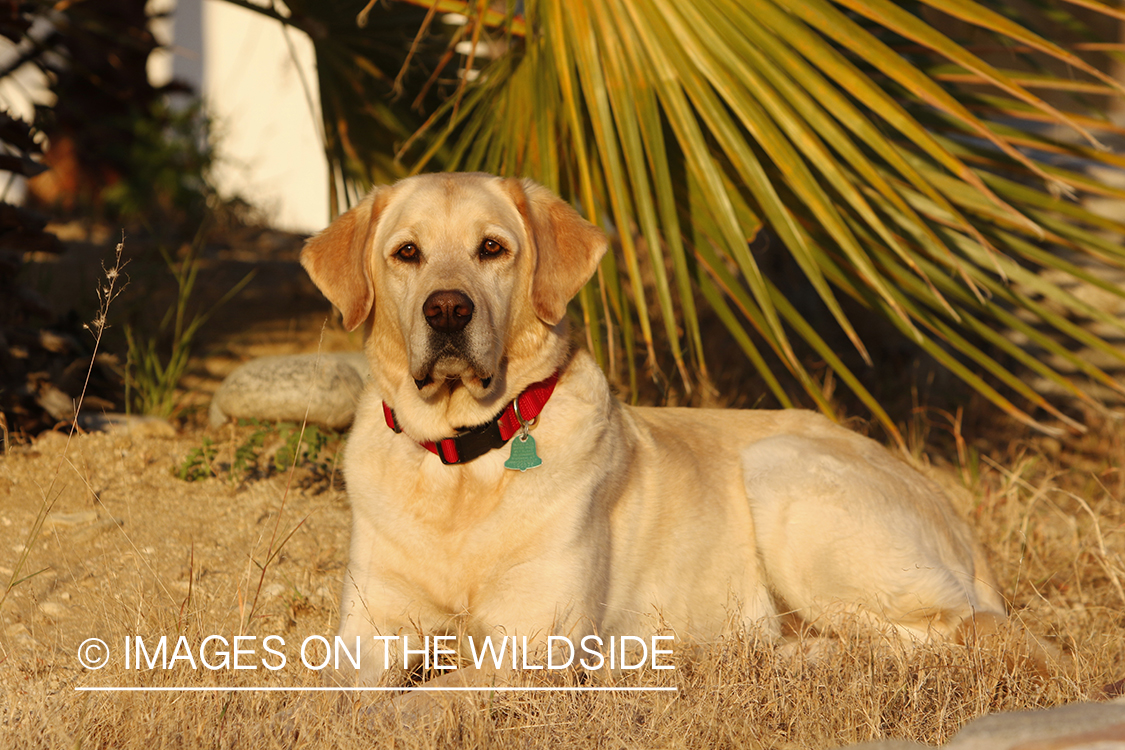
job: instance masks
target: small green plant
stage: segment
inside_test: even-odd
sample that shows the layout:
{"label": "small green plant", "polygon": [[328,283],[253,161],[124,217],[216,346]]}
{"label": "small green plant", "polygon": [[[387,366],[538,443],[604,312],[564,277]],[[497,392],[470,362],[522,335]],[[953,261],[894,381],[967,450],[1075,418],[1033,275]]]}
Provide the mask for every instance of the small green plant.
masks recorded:
{"label": "small green plant", "polygon": [[333,431],[325,431],[315,425],[306,425],[302,439],[301,426],[293,423],[279,423],[278,429],[284,440],[282,447],[274,454],[273,463],[278,472],[284,471],[294,464],[325,468],[326,464],[321,459],[327,444],[337,436]]}
{"label": "small green plant", "polygon": [[108,215],[138,222],[156,235],[175,225],[187,226],[200,223],[206,215],[208,200],[214,195],[210,183],[211,168],[214,162],[210,119],[206,114],[201,100],[193,100],[185,106],[172,106],[163,99],[156,99],[146,108],[135,108],[115,122],[121,136],[113,143],[108,156],[117,163],[129,166],[116,181],[102,188],[100,198]]}
{"label": "small green plant", "polygon": [[251,471],[256,465],[265,440],[271,430],[270,425],[254,420],[240,420],[240,424],[244,425],[253,424],[256,428],[249,436],[234,449],[229,474],[232,482]]}
{"label": "small green plant", "polygon": [[271,423],[246,419],[238,421],[236,428],[251,428],[236,441],[233,437],[226,453],[227,461],[222,460],[224,451],[209,437],[204,437],[200,446],[192,449],[174,470],[174,475],[185,481],[199,481],[224,474],[233,485],[251,478],[260,478],[283,473],[295,466],[309,471],[315,479],[331,481],[336,463],[337,447],[342,438],[334,431],[307,424],[302,437],[301,425],[290,422]]}
{"label": "small green plant", "polygon": [[[239,293],[253,279],[254,271],[249,272],[208,310],[196,314],[188,320],[188,306],[194,291],[200,266],[199,262],[205,233],[201,227],[186,256],[177,263],[163,246],[160,251],[177,284],[176,303],[166,311],[155,335],[143,340],[132,326],[126,325],[124,329],[128,348],[125,387],[126,410],[167,418],[175,413],[178,403],[176,391],[188,365],[194,339],[199,330],[219,308]],[[161,354],[161,341],[170,335],[167,358]]]}
{"label": "small green plant", "polygon": [[174,470],[175,475],[182,480],[192,482],[209,478],[214,475],[213,465],[217,457],[218,451],[211,437],[204,437],[201,446],[190,450],[184,460]]}

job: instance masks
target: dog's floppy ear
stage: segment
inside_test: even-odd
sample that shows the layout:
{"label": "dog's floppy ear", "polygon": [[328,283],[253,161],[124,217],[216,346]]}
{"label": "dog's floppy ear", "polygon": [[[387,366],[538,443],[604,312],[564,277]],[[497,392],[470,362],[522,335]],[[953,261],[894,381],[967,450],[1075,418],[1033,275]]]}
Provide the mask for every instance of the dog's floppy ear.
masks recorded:
{"label": "dog's floppy ear", "polygon": [[536,315],[545,322],[555,325],[564,317],[568,302],[592,276],[607,248],[607,238],[599,228],[582,218],[574,208],[544,187],[529,179],[522,180],[510,179],[505,181],[505,186],[523,217],[530,238],[535,247],[535,264],[531,293],[531,302]]}
{"label": "dog's floppy ear", "polygon": [[376,188],[358,204],[332,222],[329,226],[307,241],[300,255],[300,262],[316,285],[329,300],[341,311],[345,328],[350,331],[359,326],[370,313],[374,300],[374,292],[366,257],[374,232],[385,188]]}

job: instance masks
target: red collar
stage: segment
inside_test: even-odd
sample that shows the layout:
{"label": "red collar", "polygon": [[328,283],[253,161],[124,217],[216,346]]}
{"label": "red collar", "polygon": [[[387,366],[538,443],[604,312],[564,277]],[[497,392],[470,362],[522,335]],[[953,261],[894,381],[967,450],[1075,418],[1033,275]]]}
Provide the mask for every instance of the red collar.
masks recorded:
{"label": "red collar", "polygon": [[[439,457],[445,465],[465,463],[507,443],[521,428],[520,415],[524,422],[530,422],[538,416],[551,396],[560,375],[556,372],[549,377],[530,386],[504,408],[500,414],[485,424],[464,430],[452,437],[434,441],[419,442],[422,446]],[[398,434],[402,431],[391,408],[383,401],[383,411],[387,425]]]}

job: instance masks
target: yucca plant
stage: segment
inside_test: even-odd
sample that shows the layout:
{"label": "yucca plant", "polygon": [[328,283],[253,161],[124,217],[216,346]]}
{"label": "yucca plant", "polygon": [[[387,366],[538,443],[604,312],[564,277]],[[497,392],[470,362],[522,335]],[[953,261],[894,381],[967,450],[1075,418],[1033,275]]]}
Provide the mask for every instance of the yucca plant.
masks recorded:
{"label": "yucca plant", "polygon": [[[870,409],[892,437],[902,440],[892,420],[840,357],[844,345],[872,362],[841,301],[847,298],[882,315],[944,366],[1014,417],[1044,430],[1041,414],[1080,430],[1080,425],[1029,384],[1026,374],[1091,404],[1090,382],[1122,393],[1122,385],[1075,350],[1088,346],[1122,362],[1125,356],[1076,321],[1079,317],[1121,330],[1121,321],[1079,299],[1056,280],[1075,278],[1122,297],[1125,291],[1086,269],[1087,258],[1122,269],[1121,223],[1091,214],[1078,199],[1086,192],[1125,200],[1125,192],[1092,179],[1084,165],[1125,166],[1099,139],[1122,131],[1072,95],[1116,96],[1122,88],[1112,77],[993,6],[962,0],[926,0],[925,5],[881,0],[529,0],[504,6],[482,0],[409,0],[419,6],[373,1],[356,20],[357,4],[291,2],[290,24],[313,30],[328,153],[351,198],[376,176],[365,164],[393,173],[392,146],[403,174],[435,168],[530,176],[576,202],[590,219],[612,231],[617,248],[579,298],[592,347],[604,363],[616,348],[635,379],[633,346],[642,346],[653,363],[659,346],[668,347],[686,385],[706,373],[697,300],[711,306],[782,406],[793,402],[775,369],[787,370],[823,410],[832,412],[820,382],[810,374],[794,346],[814,352]],[[813,325],[762,269],[750,242],[765,235],[790,254],[843,336]],[[974,46],[955,42],[926,19],[945,17],[974,32]],[[1070,0],[1115,25],[1125,14],[1093,0]],[[1012,70],[986,61],[988,44],[1005,52]],[[460,13],[460,26],[438,21],[444,13]],[[1049,5],[1052,20],[1072,17]]]}

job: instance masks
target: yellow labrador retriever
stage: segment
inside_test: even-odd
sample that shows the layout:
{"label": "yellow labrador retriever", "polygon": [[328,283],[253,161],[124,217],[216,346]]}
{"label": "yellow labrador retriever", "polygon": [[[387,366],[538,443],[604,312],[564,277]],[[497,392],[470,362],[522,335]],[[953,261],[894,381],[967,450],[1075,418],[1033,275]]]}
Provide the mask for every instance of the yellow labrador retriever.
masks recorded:
{"label": "yellow labrador retriever", "polygon": [[[971,622],[1004,617],[1005,606],[972,535],[937,486],[878,444],[811,412],[630,407],[617,401],[590,355],[568,346],[566,304],[592,275],[608,244],[602,232],[538,183],[478,174],[433,174],[381,187],[307,243],[300,260],[316,284],[340,311],[349,331],[367,322],[366,350],[374,379],[362,399],[346,449],[345,474],[353,515],[350,557],[344,581],[338,641],[347,649],[338,666],[362,685],[378,684],[386,670],[421,661],[432,667],[472,637],[474,653],[485,636],[521,637],[534,646],[555,635],[577,643],[590,635],[643,637],[663,627],[680,637],[712,638],[729,626],[732,611],[746,624],[777,635],[779,603],[812,624],[829,625],[845,614],[897,632],[908,640],[960,639]],[[441,643],[414,639],[417,634],[446,634]]]}

